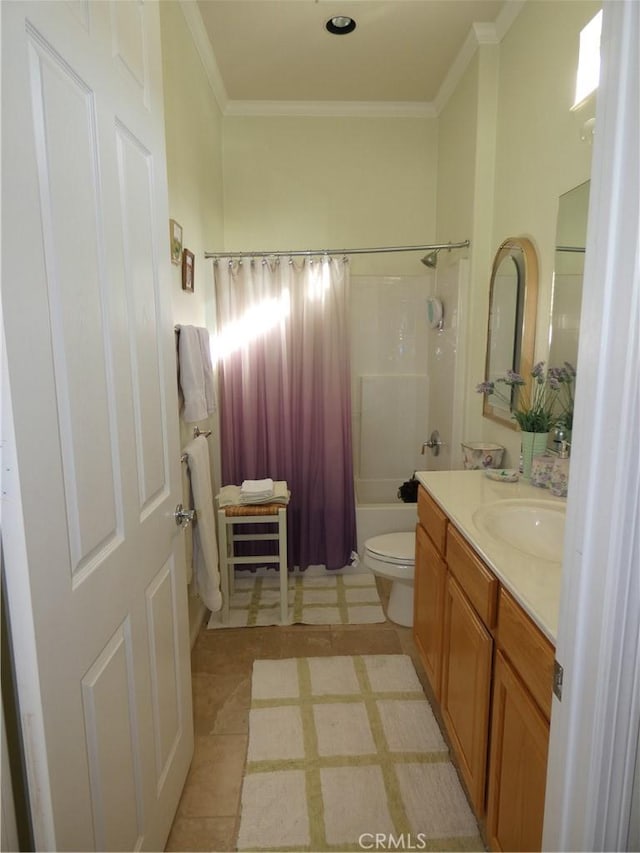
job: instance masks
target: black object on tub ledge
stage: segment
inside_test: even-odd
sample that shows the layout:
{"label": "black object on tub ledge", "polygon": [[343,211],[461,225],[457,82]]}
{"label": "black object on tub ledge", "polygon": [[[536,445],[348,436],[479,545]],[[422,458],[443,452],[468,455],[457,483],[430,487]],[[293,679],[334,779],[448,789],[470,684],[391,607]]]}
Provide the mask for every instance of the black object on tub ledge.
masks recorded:
{"label": "black object on tub ledge", "polygon": [[397,495],[400,500],[406,503],[417,503],[418,497],[418,490],[419,482],[414,473],[410,480],[406,481],[399,487]]}

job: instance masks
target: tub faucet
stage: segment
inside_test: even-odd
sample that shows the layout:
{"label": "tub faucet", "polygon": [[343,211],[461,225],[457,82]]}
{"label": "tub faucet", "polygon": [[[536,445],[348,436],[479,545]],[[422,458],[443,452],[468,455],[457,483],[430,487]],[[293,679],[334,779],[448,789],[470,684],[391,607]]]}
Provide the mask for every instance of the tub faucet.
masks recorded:
{"label": "tub faucet", "polygon": [[442,442],[438,431],[434,430],[431,434],[429,440],[422,444],[421,454],[424,455],[425,453],[425,448],[430,448],[434,456],[438,456],[440,451],[440,447],[442,446]]}

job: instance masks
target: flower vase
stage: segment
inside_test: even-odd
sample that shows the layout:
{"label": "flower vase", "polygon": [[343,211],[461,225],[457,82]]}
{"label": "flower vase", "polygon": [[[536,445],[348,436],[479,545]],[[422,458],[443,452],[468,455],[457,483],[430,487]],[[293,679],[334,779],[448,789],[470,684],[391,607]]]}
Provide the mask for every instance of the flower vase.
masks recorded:
{"label": "flower vase", "polygon": [[529,479],[531,475],[532,461],[534,456],[544,453],[547,447],[549,432],[541,433],[522,431],[521,436],[522,468],[522,475],[524,479]]}

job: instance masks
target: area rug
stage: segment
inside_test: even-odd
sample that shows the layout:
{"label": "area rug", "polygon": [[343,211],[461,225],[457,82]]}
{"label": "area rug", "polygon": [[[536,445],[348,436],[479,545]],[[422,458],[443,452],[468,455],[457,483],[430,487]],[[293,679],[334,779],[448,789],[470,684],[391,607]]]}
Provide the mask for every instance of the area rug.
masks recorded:
{"label": "area rug", "polygon": [[254,661],[248,751],[242,791],[241,817],[237,849],[257,851],[418,850],[461,851],[484,850],[476,822],[449,757],[447,748],[409,657],[402,655],[368,655]]}
{"label": "area rug", "polygon": [[[289,614],[287,624],[299,623],[317,625],[362,624],[384,622],[385,618],[378,594],[374,576],[369,572],[335,575],[297,575],[289,578]],[[280,593],[278,576],[253,576],[236,578],[234,592],[231,598],[228,622],[222,623],[220,613],[211,614],[207,628],[231,628],[276,625],[280,625]]]}

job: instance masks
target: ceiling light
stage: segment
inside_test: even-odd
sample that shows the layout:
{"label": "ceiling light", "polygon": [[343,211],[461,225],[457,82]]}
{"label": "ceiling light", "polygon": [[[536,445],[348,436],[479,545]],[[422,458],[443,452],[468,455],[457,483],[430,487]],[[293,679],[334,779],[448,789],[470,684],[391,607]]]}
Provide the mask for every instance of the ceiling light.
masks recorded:
{"label": "ceiling light", "polygon": [[334,16],[327,21],[325,25],[328,32],[338,35],[349,33],[356,29],[356,24],[355,20],[347,16]]}

